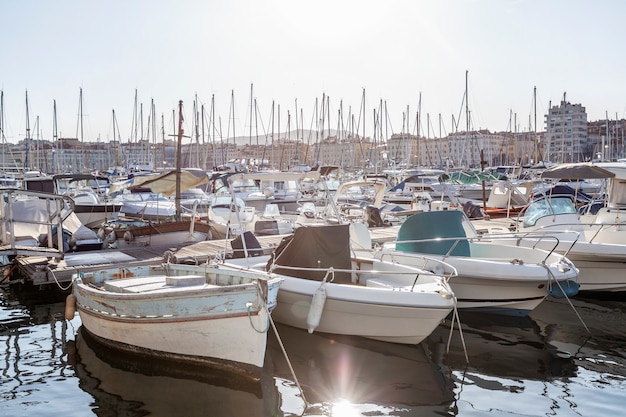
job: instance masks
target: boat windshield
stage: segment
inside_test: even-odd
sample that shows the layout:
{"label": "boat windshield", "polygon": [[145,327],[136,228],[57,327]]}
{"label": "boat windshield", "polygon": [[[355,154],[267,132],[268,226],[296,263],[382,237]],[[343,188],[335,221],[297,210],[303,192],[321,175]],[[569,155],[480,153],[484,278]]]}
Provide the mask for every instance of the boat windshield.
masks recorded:
{"label": "boat windshield", "polygon": [[563,197],[555,198],[542,199],[532,202],[528,207],[524,215],[523,225],[527,227],[535,225],[537,220],[546,216],[562,214],[576,214],[577,212],[573,202],[570,198]]}

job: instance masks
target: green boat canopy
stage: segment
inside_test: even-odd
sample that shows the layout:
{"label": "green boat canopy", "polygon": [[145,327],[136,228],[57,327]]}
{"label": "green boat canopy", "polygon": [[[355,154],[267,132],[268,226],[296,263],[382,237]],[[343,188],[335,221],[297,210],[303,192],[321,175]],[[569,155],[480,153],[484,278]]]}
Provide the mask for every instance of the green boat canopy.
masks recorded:
{"label": "green boat canopy", "polygon": [[496,172],[466,170],[464,171],[457,171],[440,175],[438,179],[440,183],[449,182],[453,182],[463,184],[475,184],[484,181],[492,181],[505,180],[508,178],[504,175]]}

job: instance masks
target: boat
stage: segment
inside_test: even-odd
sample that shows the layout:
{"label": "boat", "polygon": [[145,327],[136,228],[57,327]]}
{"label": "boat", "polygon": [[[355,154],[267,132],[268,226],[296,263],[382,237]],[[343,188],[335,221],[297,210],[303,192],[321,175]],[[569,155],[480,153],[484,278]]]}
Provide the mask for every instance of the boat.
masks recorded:
{"label": "boat", "polygon": [[394,177],[399,176],[400,181],[385,192],[384,202],[391,203],[409,205],[413,202],[416,193],[428,193],[433,199],[440,199],[446,196],[446,194],[454,194],[456,191],[452,185],[440,182],[439,177],[445,172],[440,170],[418,170],[411,170],[407,172],[389,172],[386,174]]}
{"label": "boat", "polygon": [[243,199],[229,194],[213,194],[210,198],[208,213],[208,220],[211,228],[212,236],[216,239],[228,239],[238,236],[247,231],[254,229],[255,211],[253,207],[249,207]]}
{"label": "boat", "polygon": [[187,362],[208,364],[242,374],[255,375],[263,365],[271,310],[275,307],[278,289],[284,279],[274,274],[258,271],[244,271],[221,267],[215,264],[184,265],[166,264],[138,267],[133,269],[117,268],[92,272],[78,272],[74,274],[72,291],[67,300],[67,319],[71,319],[76,309],[86,330],[100,341],[122,349],[168,359],[176,358]]}
{"label": "boat", "polygon": [[494,181],[506,179],[506,177],[498,172],[494,172],[471,170],[462,170],[441,174],[438,180],[442,183],[447,182],[455,187],[456,192],[455,195],[459,197],[475,200],[483,200],[489,193]]}
{"label": "boat", "polygon": [[[312,207],[312,213],[316,212],[316,204],[321,204],[318,200],[302,191],[304,184],[313,181],[320,181],[319,172],[258,172],[256,173],[235,173],[218,175],[219,181],[225,181],[225,185],[211,195],[208,214],[214,236],[221,238],[229,238],[238,236],[247,231],[253,231],[256,236],[267,235],[291,234],[303,206]],[[243,184],[252,184],[263,189],[263,193],[249,192],[243,193]],[[262,204],[257,204],[261,198],[265,200]]]}
{"label": "boat", "polygon": [[84,226],[91,228],[98,228],[104,223],[118,216],[119,212],[122,207],[122,203],[112,201],[108,198],[109,178],[105,176],[90,174],[59,174],[52,177],[54,185],[54,192],[60,195],[65,195],[71,197],[74,202],[74,211]]}
{"label": "boat", "polygon": [[212,239],[212,233],[211,226],[205,221],[197,221],[193,219],[183,219],[178,221],[160,222],[153,222],[144,220],[132,219],[118,219],[107,222],[100,227],[97,232],[97,236],[103,241],[106,248],[115,249],[124,248],[130,246],[149,246],[170,245],[180,243],[194,243]]}
{"label": "boat", "polygon": [[[0,245],[15,248],[20,247],[27,249],[21,255],[42,255],[42,248],[50,249],[54,248],[58,250],[56,255],[52,250],[47,255],[62,257],[64,253],[102,249],[103,243],[96,233],[82,224],[73,209],[75,205],[70,197],[58,195],[51,193],[12,189],[0,189],[3,199],[0,203]],[[14,255],[21,251],[9,251]],[[47,251],[43,250],[44,257]]]}
{"label": "boat", "polygon": [[508,218],[513,217],[520,213],[528,204],[536,184],[529,182],[518,182],[514,183],[507,180],[500,180],[493,183],[487,199],[483,201],[460,198],[458,200],[462,205],[463,210],[470,219],[477,218],[486,218],[490,219],[497,218]]}
{"label": "boat", "polygon": [[[320,186],[322,179],[318,171],[262,171],[246,173],[236,173],[229,176],[228,181],[229,192],[243,198],[249,206],[255,207],[257,213],[263,212],[267,204],[275,204],[281,214],[296,215],[300,207],[306,202],[318,203],[318,199],[310,188],[312,184]],[[257,185],[258,191],[241,192],[241,184],[247,184],[251,182]],[[264,204],[253,203],[264,199]]]}
{"label": "boat", "polygon": [[530,247],[506,245],[498,242],[498,238],[486,238],[478,234],[467,216],[459,210],[442,210],[417,213],[408,218],[400,227],[395,241],[386,243],[375,251],[373,256],[379,259],[386,259],[405,265],[420,265],[425,255],[451,264],[458,272],[458,276],[450,279],[449,283],[457,299],[457,308],[462,309],[474,309],[484,312],[521,316],[526,315],[536,307],[551,293],[557,296],[571,296],[577,293],[578,286],[576,281],[579,272],[573,263],[564,256],[555,252]]}
{"label": "boat", "polygon": [[303,204],[296,219],[296,225],[306,225],[337,224],[359,222],[367,223],[371,227],[383,226],[391,224],[382,217],[381,208],[385,205],[383,201],[386,187],[386,183],[379,180],[352,180],[339,183],[335,192],[327,196],[326,203],[322,205],[308,201]]}
{"label": "boat", "polygon": [[136,219],[155,221],[172,221],[177,217],[176,204],[161,194],[153,192],[149,189],[143,188],[136,188],[129,192],[120,194],[113,199],[121,205],[118,216]]}
{"label": "boat", "polygon": [[136,175],[129,179],[111,184],[109,192],[115,201],[121,202],[120,217],[126,217],[154,221],[170,221],[174,219],[179,219],[183,216],[196,216],[200,201],[193,200],[191,210],[187,207],[184,211],[181,202],[183,193],[192,188],[197,187],[208,182],[208,176],[202,171],[178,168],[158,174],[144,175]]}
{"label": "boat", "polygon": [[[247,270],[268,270],[284,278],[280,289],[276,308],[271,317],[277,322],[312,332],[357,336],[382,341],[405,344],[418,344],[454,309],[455,299],[447,280],[457,272],[444,262],[424,257],[421,269],[383,260],[351,255],[351,233],[369,233],[363,223],[333,225],[301,226],[292,235],[284,237],[272,254],[226,259],[223,264],[229,267]],[[245,251],[256,250],[250,245]]]}
{"label": "boat", "polygon": [[579,163],[559,165],[543,172],[542,178],[599,179],[609,180],[607,202],[602,202],[601,207],[591,210],[595,203],[589,200],[586,206],[578,208],[578,196],[547,191],[541,198],[535,198],[522,213],[513,233],[491,233],[490,236],[498,236],[505,244],[545,248],[550,244],[546,236],[551,236],[559,241],[555,251],[565,254],[580,270],[580,291],[622,292],[626,290],[626,276],[624,267],[626,260],[626,225],[625,221],[626,187],[626,164],[619,163],[602,165]]}

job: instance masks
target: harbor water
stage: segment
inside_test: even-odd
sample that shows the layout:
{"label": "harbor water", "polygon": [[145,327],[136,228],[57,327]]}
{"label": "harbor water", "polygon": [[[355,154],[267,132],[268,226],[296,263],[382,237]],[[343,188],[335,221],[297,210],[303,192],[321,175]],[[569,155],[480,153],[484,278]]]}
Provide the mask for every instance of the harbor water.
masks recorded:
{"label": "harbor water", "polygon": [[327,416],[582,416],[597,417],[622,415],[626,388],[626,303],[615,297],[578,297],[571,300],[546,300],[526,318],[515,318],[481,314],[461,314],[461,329],[446,320],[422,345],[410,346],[306,332],[280,325],[276,327],[279,338],[270,330],[265,366],[259,381],[252,381],[211,369],[138,357],[112,350],[91,339],[83,329],[78,315],[71,321],[64,320],[64,300],[41,291],[25,293],[6,288],[0,290],[0,404],[3,417],[32,416]]}

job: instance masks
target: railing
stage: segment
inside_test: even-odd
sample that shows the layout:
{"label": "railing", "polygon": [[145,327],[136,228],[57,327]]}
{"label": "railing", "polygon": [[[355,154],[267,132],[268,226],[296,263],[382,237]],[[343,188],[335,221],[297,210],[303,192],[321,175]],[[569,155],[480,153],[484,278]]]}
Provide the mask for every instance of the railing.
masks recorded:
{"label": "railing", "polygon": [[[450,247],[446,249],[444,253],[424,252],[416,252],[421,254],[440,255],[443,261],[453,256],[454,249],[458,246],[460,242],[477,243],[495,243],[499,240],[503,242],[514,240],[516,244],[507,246],[525,246],[520,243],[521,240],[527,240],[535,243],[526,246],[533,249],[537,247],[537,243],[542,240],[547,241],[549,240],[555,243],[550,247],[543,249],[546,253],[541,263],[545,263],[556,250],[560,242],[557,236],[538,233],[534,233],[530,232],[523,235],[515,232],[510,233],[479,235],[475,237],[454,237],[442,238],[436,237],[424,239],[406,239],[389,242],[387,244],[426,243],[431,243],[450,242]],[[460,256],[463,257],[472,257],[471,253],[469,256]],[[413,252],[401,252],[408,254]]]}
{"label": "railing", "polygon": [[[64,253],[63,230],[63,222],[74,212],[74,202],[70,197],[47,193],[8,188],[0,188],[0,193],[3,199],[0,203],[0,255],[9,256],[23,255],[40,256],[54,256],[62,259]],[[46,227],[47,247],[27,245],[19,245],[16,235],[16,224],[28,224]],[[45,220],[33,219],[25,219],[16,215],[14,206],[16,202],[31,199],[41,204],[42,199],[46,210]],[[34,240],[40,236],[32,236]]]}

